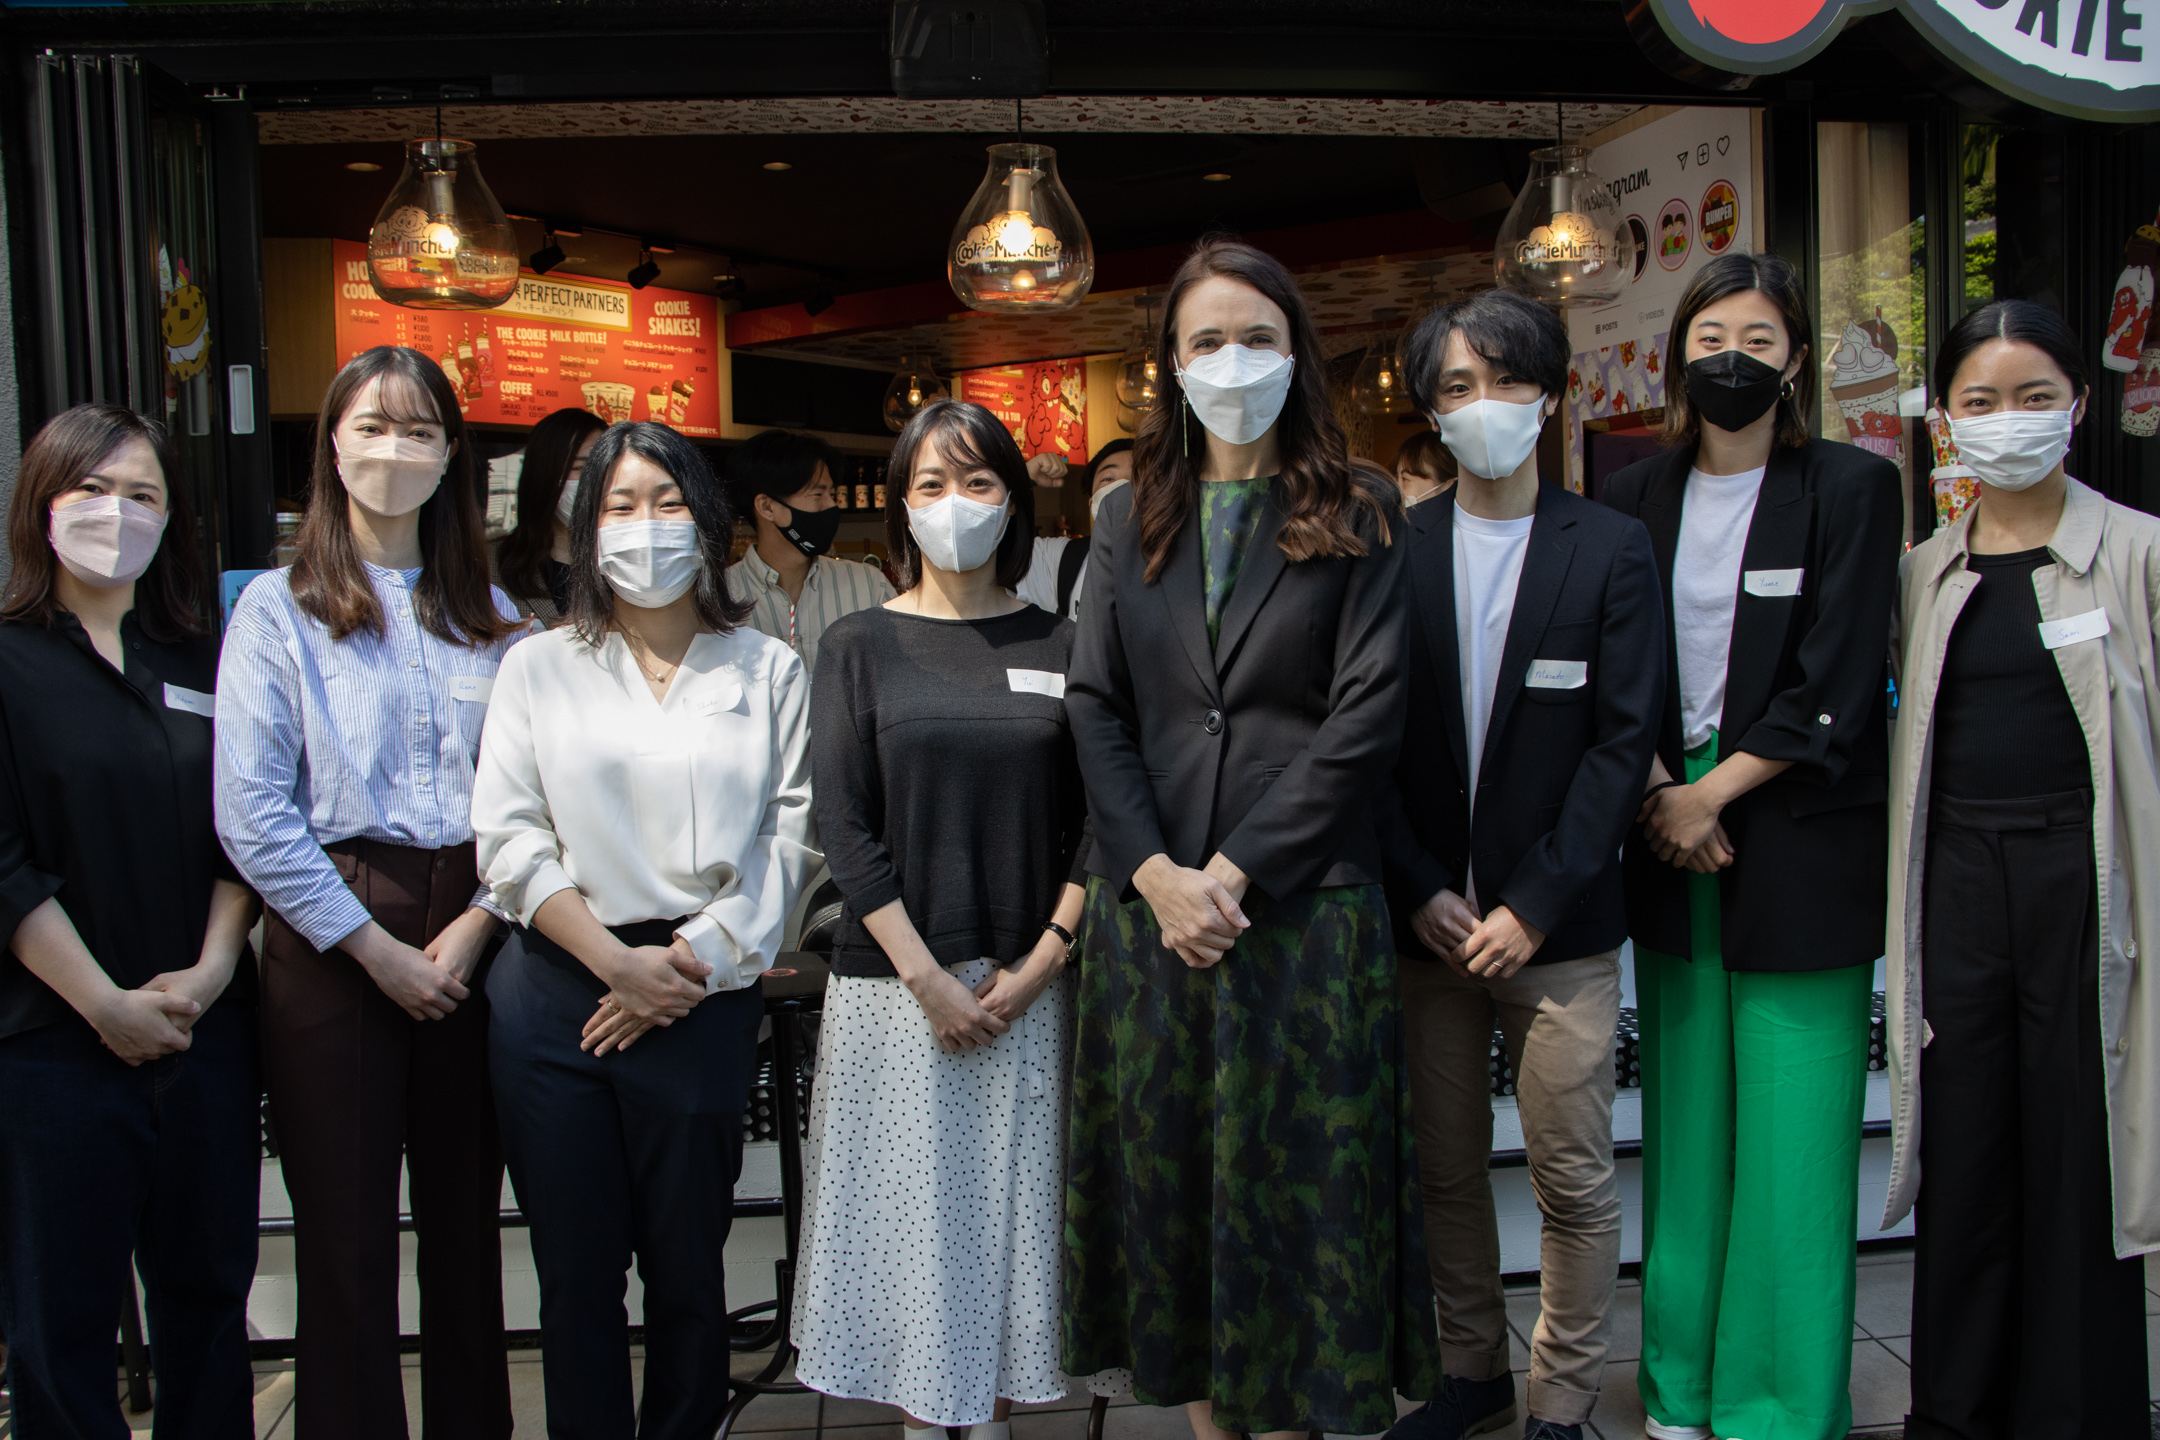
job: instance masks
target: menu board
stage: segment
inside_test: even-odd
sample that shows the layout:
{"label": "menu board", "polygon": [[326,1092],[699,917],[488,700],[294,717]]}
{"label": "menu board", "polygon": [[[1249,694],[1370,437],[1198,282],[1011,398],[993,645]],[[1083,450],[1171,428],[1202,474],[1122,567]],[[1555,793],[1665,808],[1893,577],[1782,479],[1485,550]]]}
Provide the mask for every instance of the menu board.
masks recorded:
{"label": "menu board", "polygon": [[957,372],[956,398],[984,406],[1004,422],[1025,458],[1057,453],[1076,465],[1087,461],[1087,399],[1085,358],[1074,358]]}
{"label": "menu board", "polygon": [[720,347],[718,304],[714,297],[597,279],[523,273],[515,295],[498,307],[483,311],[418,310],[393,305],[377,296],[368,280],[364,243],[334,241],[335,340],[341,365],[368,348],[384,344],[409,346],[435,357],[458,394],[467,421],[528,426],[561,408],[584,407],[609,422],[656,419],[691,437],[720,435],[717,355]]}

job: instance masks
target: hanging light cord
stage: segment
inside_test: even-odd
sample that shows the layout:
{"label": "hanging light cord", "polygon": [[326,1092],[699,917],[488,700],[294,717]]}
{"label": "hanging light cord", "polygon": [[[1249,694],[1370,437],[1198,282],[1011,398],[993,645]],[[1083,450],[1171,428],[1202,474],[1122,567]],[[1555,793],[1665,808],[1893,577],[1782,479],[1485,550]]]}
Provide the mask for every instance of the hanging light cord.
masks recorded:
{"label": "hanging light cord", "polygon": [[1015,131],[1016,143],[1024,143],[1024,100],[1019,97],[1015,97]]}

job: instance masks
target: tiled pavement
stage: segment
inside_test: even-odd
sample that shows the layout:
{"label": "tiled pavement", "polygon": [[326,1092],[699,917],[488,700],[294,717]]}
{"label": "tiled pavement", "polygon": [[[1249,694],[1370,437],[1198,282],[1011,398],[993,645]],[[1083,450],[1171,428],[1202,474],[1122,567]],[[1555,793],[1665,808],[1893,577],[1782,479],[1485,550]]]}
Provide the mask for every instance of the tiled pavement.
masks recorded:
{"label": "tiled pavement", "polygon": [[[1899,1433],[1908,1400],[1910,1253],[1865,1254],[1859,1260],[1852,1388],[1856,1436],[1890,1437]],[[739,1432],[765,1440],[901,1440],[898,1413],[882,1405],[809,1396],[763,1397],[748,1408]],[[1632,1440],[1643,1435],[1643,1413],[1634,1382],[1640,1342],[1640,1288],[1634,1281],[1623,1281],[1618,1292],[1612,1345],[1603,1394],[1588,1429],[1600,1440]],[[1049,1405],[1022,1407],[1013,1424],[1013,1440],[1083,1440],[1088,1400],[1083,1394]],[[289,1367],[263,1364],[257,1379],[257,1440],[292,1440],[291,1413],[294,1377]],[[1107,1419],[1106,1440],[1185,1440],[1190,1433],[1181,1411],[1120,1404]],[[519,1351],[511,1368],[518,1435],[535,1440],[544,1435],[544,1405],[537,1352]],[[1527,1381],[1528,1338],[1539,1311],[1534,1288],[1526,1286],[1510,1293],[1509,1310],[1519,1391]],[[2156,1397],[2160,1397],[2160,1265],[2148,1260],[2148,1347]],[[419,1440],[417,1361],[406,1369],[408,1403],[414,1415],[413,1436]],[[154,1416],[129,1417],[134,1430],[147,1434]],[[1494,1440],[1519,1440],[1520,1426],[1496,1433]],[[754,1367],[754,1357],[743,1357],[744,1374]],[[2160,1408],[2156,1408],[2156,1434],[2160,1434]]]}

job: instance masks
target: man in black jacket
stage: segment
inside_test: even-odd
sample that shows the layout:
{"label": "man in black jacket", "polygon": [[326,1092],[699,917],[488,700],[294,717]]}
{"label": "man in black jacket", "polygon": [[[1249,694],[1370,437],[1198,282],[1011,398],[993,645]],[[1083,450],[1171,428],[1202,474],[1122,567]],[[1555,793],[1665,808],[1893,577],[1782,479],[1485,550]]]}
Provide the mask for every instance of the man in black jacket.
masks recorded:
{"label": "man in black jacket", "polygon": [[1532,300],[1493,290],[1430,314],[1404,344],[1404,378],[1429,409],[1461,472],[1455,491],[1407,514],[1409,720],[1393,786],[1378,801],[1387,891],[1395,922],[1427,1233],[1447,1380],[1442,1394],[1397,1424],[1391,1440],[1451,1440],[1500,1428],[1516,1418],[1496,1225],[1488,1178],[1492,1117],[1487,1055],[1496,1025],[1508,1046],[1534,1189],[1543,1215],[1540,1319],[1534,1336],[1526,1440],[1577,1440],[1599,1392],[1620,1243],[1621,1209],[1612,1155],[1613,1051],[1625,923],[1619,852],[1642,799],[1664,697],[1665,616],[1649,537],[1641,524],[1538,478],[1534,447],[1565,386],[1570,346],[1563,322]]}

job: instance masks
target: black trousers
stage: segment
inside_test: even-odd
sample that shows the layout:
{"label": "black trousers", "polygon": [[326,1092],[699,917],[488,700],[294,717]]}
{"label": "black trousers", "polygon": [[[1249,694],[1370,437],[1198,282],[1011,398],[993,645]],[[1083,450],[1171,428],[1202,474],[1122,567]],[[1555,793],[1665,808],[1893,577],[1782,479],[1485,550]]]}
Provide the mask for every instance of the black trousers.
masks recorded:
{"label": "black trousers", "polygon": [[[527,1217],[539,1284],[548,1436],[560,1440],[710,1440],[729,1402],[724,1252],[742,1156],[743,1120],[763,1010],[762,987],[708,995],[684,1018],[642,1035],[627,1051],[598,1057],[580,1050],[581,1031],[607,987],[574,957],[536,930],[514,929],[490,975],[492,1072],[506,1156],[518,1200]],[[644,1289],[645,1354],[642,1404],[633,1403],[625,1293],[633,1254]],[[659,920],[614,930],[627,945],[668,944],[675,922]]]}
{"label": "black trousers", "polygon": [[103,1047],[92,1027],[75,1016],[0,1040],[0,1331],[10,1346],[14,1433],[35,1440],[122,1440],[129,1435],[115,1385],[115,1337],[132,1266],[143,1278],[159,1440],[248,1440],[255,1432],[245,1308],[257,1260],[256,1220],[260,1173],[259,1076],[253,1006],[222,999],[199,1018],[188,1050],[131,1067]]}
{"label": "black trousers", "polygon": [[2007,801],[1932,800],[1924,898],[1923,1011],[1933,1033],[1921,1058],[1921,1127],[1910,1440],[2143,1440],[2149,1430],[2143,1264],[2114,1257],[2109,1141],[2098,1008],[2098,923],[2090,792]]}

